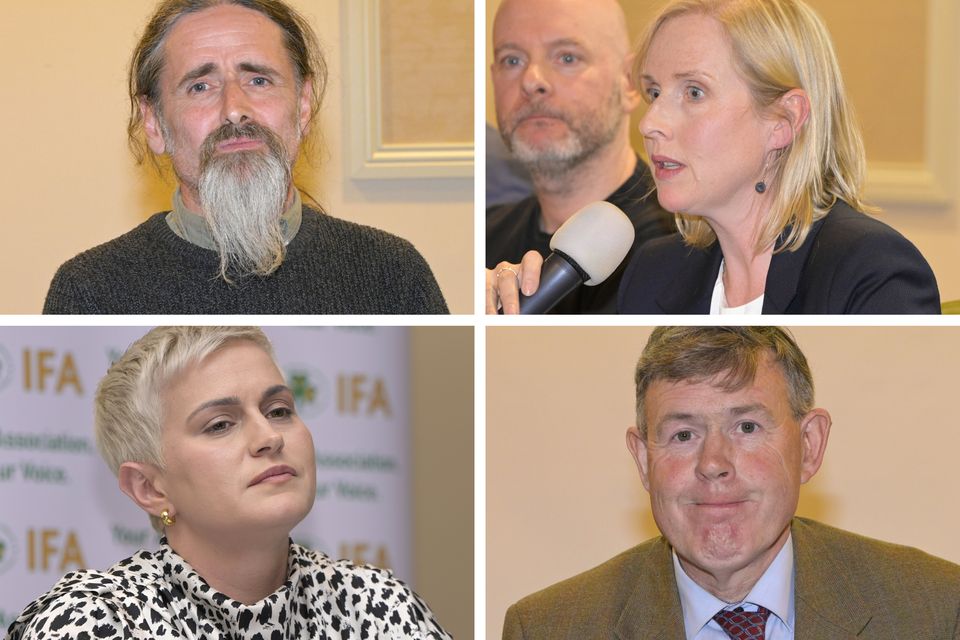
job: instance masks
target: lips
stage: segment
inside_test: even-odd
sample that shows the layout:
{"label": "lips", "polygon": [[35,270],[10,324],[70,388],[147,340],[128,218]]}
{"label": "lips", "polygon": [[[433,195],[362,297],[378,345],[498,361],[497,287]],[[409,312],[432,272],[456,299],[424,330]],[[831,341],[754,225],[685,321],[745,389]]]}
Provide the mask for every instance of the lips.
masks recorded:
{"label": "lips", "polygon": [[669,157],[657,155],[653,155],[650,160],[654,167],[655,178],[659,180],[665,180],[673,177],[682,172],[686,165],[676,160]]}
{"label": "lips", "polygon": [[732,501],[714,502],[701,502],[695,503],[696,506],[710,508],[722,508],[735,507],[740,505],[744,503],[744,500],[730,500]]}
{"label": "lips", "polygon": [[561,120],[561,119],[555,116],[544,114],[535,114],[522,118],[519,122],[520,124],[527,123],[553,122]]}
{"label": "lips", "polygon": [[701,495],[697,495],[687,496],[685,502],[694,506],[715,507],[721,507],[741,504],[749,501],[753,499],[749,492],[742,495],[721,495],[710,492],[706,492]]}
{"label": "lips", "polygon": [[555,111],[547,105],[541,104],[532,104],[524,107],[513,114],[512,121],[514,130],[524,124],[536,124],[560,122],[566,122],[566,115],[560,110]]}
{"label": "lips", "polygon": [[[277,465],[270,468],[261,473],[252,480],[248,486],[253,486],[265,482],[279,482],[288,479],[297,475],[294,469],[287,465]],[[270,480],[274,478],[276,480]]]}
{"label": "lips", "polygon": [[225,152],[245,150],[260,146],[264,143],[258,139],[248,138],[235,138],[218,144],[217,147],[218,151]]}
{"label": "lips", "polygon": [[712,520],[717,518],[724,520],[732,516],[738,516],[742,514],[748,503],[747,499],[727,498],[710,498],[702,501],[694,501],[691,506],[694,508],[694,512],[705,518]]}

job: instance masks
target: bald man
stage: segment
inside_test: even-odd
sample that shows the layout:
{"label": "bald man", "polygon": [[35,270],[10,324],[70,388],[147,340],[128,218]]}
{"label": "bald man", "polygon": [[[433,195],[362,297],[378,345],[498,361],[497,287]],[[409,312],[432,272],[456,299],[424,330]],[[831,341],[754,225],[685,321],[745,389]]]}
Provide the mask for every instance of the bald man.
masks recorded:
{"label": "bald man", "polygon": [[[528,168],[534,184],[534,195],[515,204],[492,207],[487,211],[487,311],[496,311],[498,295],[503,286],[505,313],[516,312],[516,271],[528,295],[539,279],[539,264],[548,254],[551,235],[571,216],[588,203],[606,199],[624,210],[635,226],[636,238],[632,251],[645,241],[675,231],[673,220],[650,195],[652,188],[649,171],[629,144],[629,115],[641,101],[630,80],[629,40],[623,11],[615,0],[504,0],[497,11],[493,31],[494,59],[491,68],[499,129],[508,149]],[[606,282],[594,287],[583,287],[560,303],[553,313],[613,313],[622,266]],[[521,268],[503,268],[519,262],[529,253]],[[515,293],[509,301],[508,288]]]}

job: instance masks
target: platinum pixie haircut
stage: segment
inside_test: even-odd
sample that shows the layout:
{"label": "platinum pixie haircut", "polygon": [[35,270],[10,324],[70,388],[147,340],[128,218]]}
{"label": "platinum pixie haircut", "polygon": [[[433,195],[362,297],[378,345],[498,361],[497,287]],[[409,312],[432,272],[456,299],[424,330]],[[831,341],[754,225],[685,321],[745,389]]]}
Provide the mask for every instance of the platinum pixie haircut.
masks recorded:
{"label": "platinum pixie haircut", "polygon": [[[162,438],[163,408],[160,396],[168,382],[185,369],[237,340],[250,341],[260,347],[275,360],[272,346],[263,332],[255,327],[174,326],[155,328],[133,343],[119,359],[112,364],[96,390],[94,423],[97,448],[115,476],[124,462],[148,463],[164,469]],[[151,523],[157,531],[163,530],[158,518],[151,516]]]}
{"label": "platinum pixie haircut", "polygon": [[644,402],[646,392],[654,381],[699,383],[714,380],[717,387],[726,391],[736,391],[753,382],[759,366],[769,358],[779,367],[787,386],[791,411],[798,420],[814,407],[814,383],[806,358],[789,332],[778,327],[746,326],[742,327],[658,327],[652,332],[635,370],[637,424],[643,437],[647,437]]}

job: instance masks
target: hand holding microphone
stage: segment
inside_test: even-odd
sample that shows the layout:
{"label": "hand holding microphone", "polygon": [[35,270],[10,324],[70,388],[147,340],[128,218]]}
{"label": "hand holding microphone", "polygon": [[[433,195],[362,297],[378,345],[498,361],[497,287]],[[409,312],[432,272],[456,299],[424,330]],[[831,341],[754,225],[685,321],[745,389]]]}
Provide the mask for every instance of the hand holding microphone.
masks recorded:
{"label": "hand holding microphone", "polygon": [[[516,313],[518,302],[520,314],[539,314],[546,313],[581,284],[593,286],[602,282],[615,271],[629,251],[634,239],[634,227],[624,213],[608,202],[595,202],[584,207],[564,223],[553,236],[550,243],[551,253],[544,262],[536,252],[528,252],[519,266],[503,262],[495,269],[487,272],[487,313],[495,313],[499,302],[505,313]],[[538,275],[539,285],[531,295],[525,296],[518,290],[521,278],[528,281]]]}

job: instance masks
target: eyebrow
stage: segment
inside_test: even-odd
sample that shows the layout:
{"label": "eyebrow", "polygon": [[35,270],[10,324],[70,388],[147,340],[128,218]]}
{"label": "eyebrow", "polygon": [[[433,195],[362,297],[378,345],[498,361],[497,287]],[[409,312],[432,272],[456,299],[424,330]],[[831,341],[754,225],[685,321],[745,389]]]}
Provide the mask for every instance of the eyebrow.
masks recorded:
{"label": "eyebrow", "polygon": [[[585,48],[583,42],[575,38],[558,38],[547,43],[547,48],[551,49],[559,47],[571,46],[581,48]],[[494,57],[498,56],[503,50],[524,50],[524,47],[514,42],[508,42],[497,46],[494,50]]]}
{"label": "eyebrow", "polygon": [[196,80],[209,74],[214,71],[217,67],[216,63],[208,62],[197,67],[186,73],[181,79],[177,85],[178,89],[182,88]]}
{"label": "eyebrow", "polygon": [[548,47],[554,48],[560,46],[574,46],[579,47],[584,46],[582,42],[575,38],[559,38],[548,43]]}
{"label": "eyebrow", "polygon": [[761,403],[754,403],[752,404],[734,407],[728,410],[728,413],[734,416],[742,416],[751,413],[760,412],[768,414],[766,406]]}
{"label": "eyebrow", "polygon": [[[712,75],[706,72],[693,70],[695,71],[687,71],[675,73],[672,77],[675,79],[682,80],[697,77],[703,77],[712,80],[716,79]],[[650,74],[642,74],[640,79],[650,82],[657,82]]]}
{"label": "eyebrow", "polygon": [[[191,421],[195,415],[206,409],[217,407],[238,406],[242,404],[241,399],[237,396],[229,396],[227,397],[217,398],[202,403],[188,415],[186,421]],[[285,392],[292,394],[291,390],[285,384],[278,384],[270,387],[265,390],[261,396],[261,403],[274,396]]]}
{"label": "eyebrow", "polygon": [[273,77],[277,77],[281,74],[276,70],[268,65],[249,62],[241,62],[238,67],[240,71]]}
{"label": "eyebrow", "polygon": [[[210,74],[218,69],[218,64],[211,62],[207,62],[187,72],[181,79],[177,85],[178,89],[182,88],[201,78]],[[238,69],[243,72],[252,73],[276,78],[281,75],[277,70],[267,65],[250,62],[243,62],[238,65]]]}

